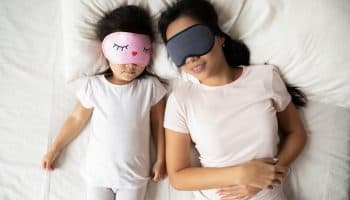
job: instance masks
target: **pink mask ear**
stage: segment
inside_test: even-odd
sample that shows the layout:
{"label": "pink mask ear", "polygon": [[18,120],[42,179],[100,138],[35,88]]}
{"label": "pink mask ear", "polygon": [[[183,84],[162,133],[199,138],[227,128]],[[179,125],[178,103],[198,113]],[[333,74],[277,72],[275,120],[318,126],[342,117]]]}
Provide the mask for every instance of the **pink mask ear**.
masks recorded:
{"label": "pink mask ear", "polygon": [[131,63],[146,66],[149,64],[152,53],[152,45],[149,36],[142,34],[133,33],[127,32],[115,32],[106,36],[102,42],[102,50],[104,55],[109,62],[115,64],[129,64]]}

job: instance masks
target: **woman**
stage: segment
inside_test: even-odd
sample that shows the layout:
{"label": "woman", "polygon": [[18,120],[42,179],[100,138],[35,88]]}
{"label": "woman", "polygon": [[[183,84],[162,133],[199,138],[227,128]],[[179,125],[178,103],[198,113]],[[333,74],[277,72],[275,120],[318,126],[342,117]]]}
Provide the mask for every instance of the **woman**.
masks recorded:
{"label": "woman", "polygon": [[[218,18],[214,8],[207,0],[180,0],[168,7],[161,15],[159,21],[159,30],[165,43],[170,56],[179,69],[194,76],[199,80],[201,84],[196,84],[189,82],[183,83],[174,89],[167,102],[164,126],[166,130],[166,156],[167,168],[171,184],[179,190],[193,190],[197,199],[272,199],[281,200],[285,198],[280,185],[285,177],[290,164],[302,150],[306,141],[306,134],[292,100],[301,105],[305,103],[296,89],[298,96],[291,96],[279,75],[277,68],[271,65],[249,66],[249,51],[244,44],[233,40],[226,34],[221,31],[218,25]],[[190,148],[192,141],[200,155],[200,160],[202,167],[190,167]],[[287,136],[279,150],[278,126]]]}

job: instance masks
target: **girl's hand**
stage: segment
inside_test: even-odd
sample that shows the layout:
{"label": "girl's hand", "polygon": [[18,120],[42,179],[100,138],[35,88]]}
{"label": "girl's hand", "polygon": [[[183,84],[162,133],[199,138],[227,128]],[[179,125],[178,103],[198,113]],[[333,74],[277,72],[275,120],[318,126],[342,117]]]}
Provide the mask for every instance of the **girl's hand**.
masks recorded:
{"label": "girl's hand", "polygon": [[59,153],[58,151],[50,150],[44,155],[42,162],[42,168],[49,171],[54,170],[57,157],[58,157]]}
{"label": "girl's hand", "polygon": [[232,185],[234,186],[225,187],[218,190],[220,191],[216,192],[220,195],[220,199],[223,200],[248,200],[259,192],[261,191],[261,189],[245,185]]}
{"label": "girl's hand", "polygon": [[270,189],[275,185],[281,184],[284,178],[285,178],[288,171],[288,167],[280,166],[274,164],[278,161],[277,160],[270,158],[266,158],[268,159],[263,159],[253,160],[249,162],[245,163],[239,166],[242,168],[242,172],[240,176],[241,184],[244,185],[252,186],[253,187],[262,189],[266,188],[270,188]]}
{"label": "girl's hand", "polygon": [[165,177],[166,173],[165,161],[156,161],[153,166],[152,171],[152,177],[153,181],[157,182],[161,180]]}

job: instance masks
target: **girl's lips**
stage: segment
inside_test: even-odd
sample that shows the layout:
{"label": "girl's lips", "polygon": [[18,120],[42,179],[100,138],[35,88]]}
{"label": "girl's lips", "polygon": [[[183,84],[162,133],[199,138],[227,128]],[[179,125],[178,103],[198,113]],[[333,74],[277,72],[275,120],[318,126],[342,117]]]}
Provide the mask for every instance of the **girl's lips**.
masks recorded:
{"label": "girl's lips", "polygon": [[199,73],[204,70],[205,66],[205,64],[201,64],[194,66],[191,70],[195,73]]}
{"label": "girl's lips", "polygon": [[131,74],[135,74],[137,72],[132,71],[130,72],[126,71],[123,73]]}

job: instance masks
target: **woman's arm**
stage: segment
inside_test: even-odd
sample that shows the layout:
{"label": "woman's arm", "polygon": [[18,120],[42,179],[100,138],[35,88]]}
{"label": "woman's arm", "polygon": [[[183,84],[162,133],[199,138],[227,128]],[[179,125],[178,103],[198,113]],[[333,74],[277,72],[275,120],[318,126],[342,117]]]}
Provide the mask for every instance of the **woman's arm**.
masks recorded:
{"label": "woman's arm", "polygon": [[45,169],[50,170],[54,169],[54,162],[60,151],[78,135],[79,135],[81,131],[85,126],[90,118],[93,109],[89,109],[84,107],[78,102],[73,111],[68,117],[65,122],[58,135],[55,139],[53,143],[46,154],[45,155],[42,162],[42,167]]}
{"label": "woman's arm", "polygon": [[[306,143],[307,137],[302,123],[300,119],[297,111],[293,103],[290,103],[284,111],[276,113],[279,121],[279,125],[282,131],[287,134],[287,136],[277,157],[278,159],[277,165],[285,166],[289,166],[289,165],[297,156],[301,151]],[[251,187],[249,186],[243,185],[235,186],[237,185],[228,187],[221,188],[219,192],[223,197],[231,198],[241,196],[245,198],[249,198],[253,196],[260,191],[258,188]]]}
{"label": "woman's arm", "polygon": [[260,188],[264,188],[270,185],[277,180],[281,180],[287,170],[287,168],[266,163],[260,160],[251,161],[238,166],[217,168],[201,167],[191,167],[190,163],[191,139],[189,134],[181,133],[166,129],[166,155],[167,169],[170,181],[173,187],[180,190],[198,190],[216,188],[240,184],[249,185]]}
{"label": "woman's arm", "polygon": [[153,180],[158,181],[162,179],[164,177],[165,173],[165,140],[163,124],[164,119],[165,101],[166,100],[162,99],[156,104],[151,108],[151,130],[154,141],[154,143],[156,147],[156,161],[153,167]]}
{"label": "woman's arm", "polygon": [[305,145],[307,140],[307,136],[304,128],[297,111],[293,103],[289,103],[289,104],[285,110],[277,113],[279,127],[287,136],[285,140],[282,144],[280,151],[277,157],[279,159],[277,164],[283,166],[288,166],[299,154],[302,150]]}

